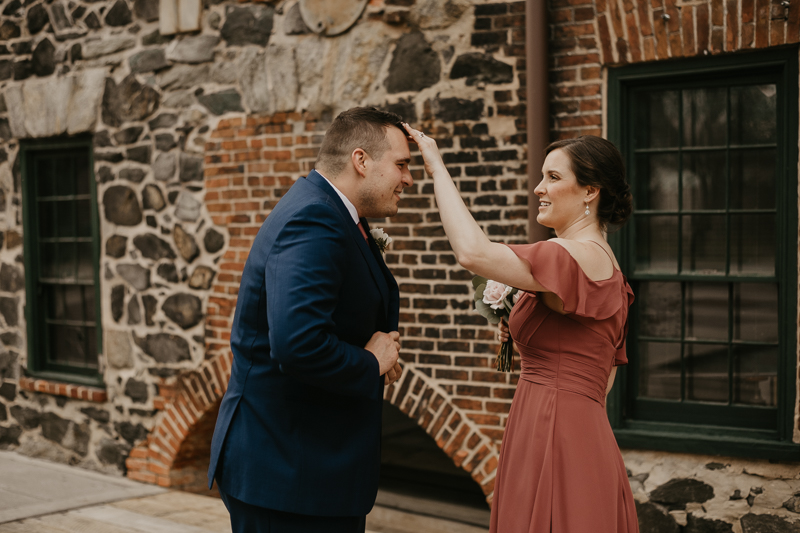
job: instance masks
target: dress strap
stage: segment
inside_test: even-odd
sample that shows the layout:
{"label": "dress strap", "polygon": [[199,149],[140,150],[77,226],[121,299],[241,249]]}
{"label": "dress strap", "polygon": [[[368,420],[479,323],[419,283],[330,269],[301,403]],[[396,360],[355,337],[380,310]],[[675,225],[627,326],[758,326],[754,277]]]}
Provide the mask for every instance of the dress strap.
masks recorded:
{"label": "dress strap", "polygon": [[595,244],[601,248],[604,253],[608,256],[611,261],[612,264],[612,268],[616,271],[617,269],[615,265],[614,259],[605,248],[604,246],[597,242],[593,240],[589,240],[589,242],[591,242]]}

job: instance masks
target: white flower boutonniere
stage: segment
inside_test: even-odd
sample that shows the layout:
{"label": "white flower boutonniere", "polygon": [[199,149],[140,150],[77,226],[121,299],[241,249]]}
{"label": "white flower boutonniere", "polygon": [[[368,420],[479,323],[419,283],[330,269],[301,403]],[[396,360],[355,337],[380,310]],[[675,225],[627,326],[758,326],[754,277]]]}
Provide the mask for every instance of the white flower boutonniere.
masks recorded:
{"label": "white flower boutonniere", "polygon": [[393,241],[393,239],[381,228],[370,229],[370,234],[376,243],[381,253],[385,253],[386,250]]}

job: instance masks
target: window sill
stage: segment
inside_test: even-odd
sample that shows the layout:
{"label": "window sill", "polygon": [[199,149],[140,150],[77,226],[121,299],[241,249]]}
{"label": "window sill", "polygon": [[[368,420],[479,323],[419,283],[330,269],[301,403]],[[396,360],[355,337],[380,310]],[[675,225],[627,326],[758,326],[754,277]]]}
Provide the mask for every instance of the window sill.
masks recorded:
{"label": "window sill", "polygon": [[750,437],[739,435],[702,434],[697,432],[674,431],[650,429],[626,429],[613,429],[619,448],[653,450],[670,452],[766,459],[776,461],[800,462],[800,444],[772,439]]}
{"label": "window sill", "polygon": [[108,398],[106,389],[102,388],[54,381],[27,377],[20,377],[19,382],[19,389],[24,390],[49,394],[100,403],[106,402]]}

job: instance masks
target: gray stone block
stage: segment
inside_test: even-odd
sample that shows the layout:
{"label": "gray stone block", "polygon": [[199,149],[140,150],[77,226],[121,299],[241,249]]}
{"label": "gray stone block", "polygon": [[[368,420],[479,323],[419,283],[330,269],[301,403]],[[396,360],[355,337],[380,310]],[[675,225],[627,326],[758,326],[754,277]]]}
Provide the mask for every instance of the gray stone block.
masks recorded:
{"label": "gray stone block", "polygon": [[61,443],[67,432],[70,422],[58,416],[54,413],[47,412],[42,414],[40,423],[43,437],[57,443]]}
{"label": "gray stone block", "polygon": [[26,407],[18,405],[12,405],[9,410],[11,415],[19,424],[23,429],[30,430],[39,427],[41,420],[41,414],[39,411]]}
{"label": "gray stone block", "polygon": [[136,297],[136,295],[132,295],[130,300],[128,300],[128,325],[131,326],[138,324],[142,321],[142,312],[139,306],[139,301]]}
{"label": "gray stone block", "polygon": [[179,293],[171,295],[167,298],[162,306],[162,309],[167,317],[178,325],[183,329],[188,329],[198,324],[203,318],[201,300],[197,297],[191,294]]}
{"label": "gray stone block", "polygon": [[212,269],[206,266],[198,266],[192,273],[189,279],[188,284],[190,288],[201,290],[206,290],[210,289],[215,273]]}
{"label": "gray stone block", "polygon": [[173,238],[176,246],[181,256],[187,263],[191,263],[199,254],[199,249],[193,236],[189,234],[183,229],[181,225],[176,224],[173,229]]}
{"label": "gray stone block", "polygon": [[87,41],[82,45],[82,55],[84,59],[92,59],[115,53],[135,47],[136,42],[134,38],[127,36],[112,36],[103,39]]}
{"label": "gray stone block", "polygon": [[467,53],[459,56],[455,61],[450,73],[450,78],[454,79],[467,78],[466,85],[474,85],[479,82],[495,84],[511,83],[513,80],[513,67],[496,59],[491,54],[473,53]]}
{"label": "gray stone block", "polygon": [[199,218],[200,214],[201,203],[190,193],[186,191],[181,191],[177,198],[175,212],[175,216],[181,220],[193,222]]}
{"label": "gray stone block", "polygon": [[132,56],[128,61],[131,67],[131,72],[152,72],[167,68],[169,64],[163,50],[157,49],[153,50],[145,50]]}
{"label": "gray stone block", "polygon": [[117,273],[134,288],[138,290],[146,290],[150,285],[150,271],[147,269],[136,264],[121,264],[116,267]]}
{"label": "gray stone block", "polygon": [[126,331],[108,329],[104,334],[106,347],[105,353],[109,367],[116,369],[121,369],[132,368],[134,364],[130,334]]}
{"label": "gray stone block", "polygon": [[206,233],[203,240],[205,248],[207,252],[213,254],[221,250],[225,243],[225,239],[223,235],[212,228],[209,228]]}
{"label": "gray stone block", "polygon": [[116,285],[111,289],[110,298],[110,308],[113,320],[118,323],[123,314],[124,296],[125,291],[123,285]]}
{"label": "gray stone block", "polygon": [[202,63],[212,61],[214,57],[214,49],[219,41],[218,37],[214,35],[199,35],[187,37],[179,40],[175,40],[166,48],[166,59],[174,62],[183,63]]}
{"label": "gray stone block", "polygon": [[273,25],[274,7],[255,4],[250,6],[229,6],[226,10],[226,20],[220,32],[223,39],[230,45],[240,45],[253,44],[261,46],[266,46],[272,30]]}
{"label": "gray stone block", "polygon": [[148,233],[135,236],[133,240],[134,245],[141,253],[144,257],[154,261],[158,261],[162,259],[174,259],[176,256],[169,243],[153,234]]}
{"label": "gray stone block", "polygon": [[166,205],[161,189],[156,184],[147,184],[142,192],[143,204],[144,209],[152,209],[156,211],[161,211]]}
{"label": "gray stone block", "polygon": [[160,363],[177,363],[182,361],[191,359],[188,342],[181,337],[174,335],[163,333],[147,335],[144,339],[135,339],[145,353],[153,358]]}
{"label": "gray stone block", "polygon": [[159,153],[153,165],[153,172],[155,180],[164,181],[172,180],[175,176],[176,165],[175,162],[175,155],[168,153]]}
{"label": "gray stone block", "polygon": [[206,95],[200,95],[197,100],[211,112],[216,115],[221,115],[230,112],[243,112],[244,110],[241,104],[241,95],[234,89],[228,89],[223,91]]}
{"label": "gray stone block", "polygon": [[11,292],[16,292],[25,288],[25,280],[24,275],[21,269],[11,264],[3,263],[0,267],[0,291]]}
{"label": "gray stone block", "polygon": [[386,82],[387,92],[394,93],[412,91],[416,92],[433,85],[439,81],[441,72],[440,58],[425,39],[422,33],[415,32],[403,35],[398,41],[389,69],[389,73]]}
{"label": "gray stone block", "polygon": [[142,220],[142,215],[138,200],[133,190],[125,186],[119,185],[115,185],[108,188],[103,196],[103,203],[105,215],[107,220],[112,223],[125,226],[133,226],[139,224]]}
{"label": "gray stone block", "polygon": [[130,397],[134,403],[146,403],[149,396],[147,384],[130,377],[126,383],[124,391],[126,396]]}
{"label": "gray stone block", "polygon": [[114,4],[107,12],[105,18],[106,24],[113,27],[129,25],[132,21],[132,14],[130,8],[125,0],[117,0]]}

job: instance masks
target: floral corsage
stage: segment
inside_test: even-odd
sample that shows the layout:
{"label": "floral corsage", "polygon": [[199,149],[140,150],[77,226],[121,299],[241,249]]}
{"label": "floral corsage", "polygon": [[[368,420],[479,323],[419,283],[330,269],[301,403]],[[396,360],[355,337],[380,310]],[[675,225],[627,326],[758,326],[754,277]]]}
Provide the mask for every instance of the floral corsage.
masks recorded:
{"label": "floral corsage", "polygon": [[377,228],[369,230],[371,235],[381,253],[385,253],[386,250],[393,241],[393,239],[381,228]]}

